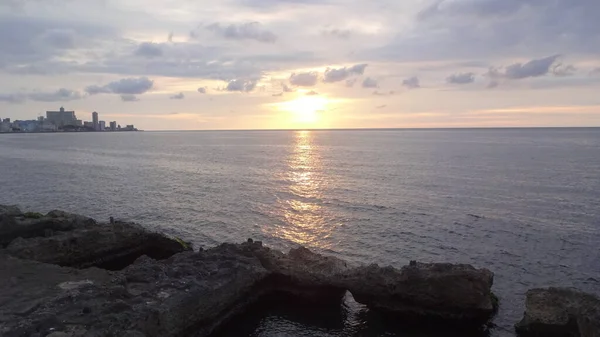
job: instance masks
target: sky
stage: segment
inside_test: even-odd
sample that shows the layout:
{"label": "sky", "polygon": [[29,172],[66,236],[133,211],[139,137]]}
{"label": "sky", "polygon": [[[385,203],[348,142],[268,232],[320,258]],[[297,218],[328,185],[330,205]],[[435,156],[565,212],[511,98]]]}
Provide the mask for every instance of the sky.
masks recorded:
{"label": "sky", "polygon": [[377,128],[578,126],[600,126],[600,0],[226,0],[214,1],[180,0],[0,0],[0,118],[33,119],[59,107],[75,111],[79,119],[90,121],[92,111],[98,111],[101,120],[130,124],[146,130]]}

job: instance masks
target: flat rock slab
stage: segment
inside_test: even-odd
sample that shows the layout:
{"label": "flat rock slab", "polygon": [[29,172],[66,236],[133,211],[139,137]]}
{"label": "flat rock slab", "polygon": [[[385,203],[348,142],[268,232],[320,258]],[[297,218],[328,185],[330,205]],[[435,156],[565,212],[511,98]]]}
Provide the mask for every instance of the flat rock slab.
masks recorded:
{"label": "flat rock slab", "polygon": [[564,288],[548,288],[546,289],[533,289],[528,291],[526,295],[526,310],[523,318],[515,327],[519,336],[532,337],[600,337],[600,299],[590,294]]}

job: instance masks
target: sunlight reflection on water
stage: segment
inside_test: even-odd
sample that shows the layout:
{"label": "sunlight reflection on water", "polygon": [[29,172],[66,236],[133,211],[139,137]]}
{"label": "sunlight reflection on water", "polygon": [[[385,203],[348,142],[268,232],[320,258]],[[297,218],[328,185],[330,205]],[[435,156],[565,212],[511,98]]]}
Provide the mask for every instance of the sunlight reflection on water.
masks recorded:
{"label": "sunlight reflection on water", "polygon": [[328,240],[333,230],[332,225],[327,223],[325,211],[321,204],[323,189],[327,187],[328,179],[324,174],[321,155],[319,147],[314,144],[314,134],[310,131],[297,131],[294,136],[294,147],[287,159],[287,171],[282,174],[282,178],[289,184],[289,198],[278,199],[283,223],[276,227],[271,235],[299,244],[312,247],[330,248],[331,244]]}

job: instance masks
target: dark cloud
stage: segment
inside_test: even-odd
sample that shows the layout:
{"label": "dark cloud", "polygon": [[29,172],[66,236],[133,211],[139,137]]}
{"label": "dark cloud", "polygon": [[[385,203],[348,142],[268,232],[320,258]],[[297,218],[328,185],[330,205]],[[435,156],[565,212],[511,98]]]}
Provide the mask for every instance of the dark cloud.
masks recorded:
{"label": "dark cloud", "polygon": [[537,77],[546,75],[550,71],[551,67],[555,62],[559,56],[555,55],[539,59],[535,59],[523,64],[521,63],[516,63],[506,67],[504,76],[509,79],[522,79],[530,77]]}
{"label": "dark cloud", "polygon": [[312,96],[319,95],[319,93],[313,90],[310,91],[305,94],[308,96]]}
{"label": "dark cloud", "polygon": [[317,84],[318,77],[318,73],[316,72],[306,72],[304,73],[294,73],[290,76],[289,80],[292,85],[299,86],[303,86],[308,87],[313,86]]}
{"label": "dark cloud", "polygon": [[44,17],[10,15],[0,12],[0,47],[0,66],[7,68],[22,67],[30,65],[39,65],[46,62],[56,63],[55,59],[65,55],[73,49],[87,47],[104,40],[114,38],[116,32],[107,26],[78,21],[60,20],[54,20]]}
{"label": "dark cloud", "polygon": [[275,42],[277,40],[277,36],[273,33],[262,28],[260,23],[256,22],[250,22],[248,23],[223,25],[219,23],[214,23],[205,27],[207,29],[218,35],[228,39],[241,40],[255,40],[260,42],[271,43]]}
{"label": "dark cloud", "polygon": [[402,86],[408,87],[406,88],[413,89],[420,88],[420,82],[418,78],[419,77],[413,77],[405,79],[402,83],[404,85]]}
{"label": "dark cloud", "polygon": [[379,88],[378,81],[369,77],[368,77],[363,80],[362,85],[363,88]]}
{"label": "dark cloud", "polygon": [[248,80],[236,79],[228,82],[227,86],[223,89],[231,92],[239,91],[240,92],[249,92],[255,89],[257,82],[256,80]]}
{"label": "dark cloud", "polygon": [[185,94],[184,96],[183,92],[180,92],[180,93],[172,95],[171,97],[170,95],[170,99],[176,100],[180,100],[185,98]]}
{"label": "dark cloud", "polygon": [[472,71],[467,73],[463,73],[453,74],[446,78],[446,82],[452,84],[466,84],[473,83],[475,80],[475,75]]}
{"label": "dark cloud", "polygon": [[94,85],[86,87],[85,91],[90,95],[101,94],[109,94],[107,93],[126,95],[135,95],[142,94],[153,88],[154,82],[146,77],[142,77],[138,78],[127,78],[117,81],[112,82],[102,86]]}
{"label": "dark cloud", "polygon": [[369,64],[358,64],[351,67],[337,68],[339,69],[332,68],[328,68],[325,72],[323,82],[330,83],[342,81],[353,75],[360,75],[364,74],[365,69]]}
{"label": "dark cloud", "polygon": [[142,42],[138,47],[135,52],[136,57],[137,56],[147,57],[149,58],[162,56],[163,54],[163,50],[161,45],[156,43],[148,42]]}
{"label": "dark cloud", "polygon": [[293,92],[294,90],[287,85],[288,84],[282,83],[282,88],[283,92]]}
{"label": "dark cloud", "polygon": [[366,57],[397,61],[450,60],[520,57],[529,53],[544,54],[563,52],[572,55],[598,55],[600,51],[600,7],[600,0],[449,0],[439,1],[431,0],[433,4],[422,11],[411,29],[396,36],[387,46],[360,53],[360,57]]}
{"label": "dark cloud", "polygon": [[201,87],[197,89],[198,92],[202,94],[206,94],[207,93],[207,89],[205,87]]}
{"label": "dark cloud", "polygon": [[139,97],[138,99],[135,95],[129,94],[124,94],[119,96],[123,102],[134,102],[139,101]]}
{"label": "dark cloud", "polygon": [[562,63],[556,63],[560,55],[554,55],[544,58],[531,60],[525,63],[515,63],[505,67],[490,67],[488,71],[483,75],[487,77],[493,82],[492,87],[498,86],[501,80],[519,80],[544,76],[550,73],[553,73],[558,76],[566,76],[574,71],[574,66],[563,66]]}

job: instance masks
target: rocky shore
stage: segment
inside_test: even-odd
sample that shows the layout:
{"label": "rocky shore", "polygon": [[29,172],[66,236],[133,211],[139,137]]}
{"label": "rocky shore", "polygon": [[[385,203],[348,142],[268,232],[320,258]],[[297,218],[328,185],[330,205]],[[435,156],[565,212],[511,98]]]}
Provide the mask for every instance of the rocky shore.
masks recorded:
{"label": "rocky shore", "polygon": [[[136,224],[121,222],[98,223],[90,218],[58,211],[46,214],[24,213],[15,206],[0,206],[0,336],[12,337],[21,336],[209,336],[249,307],[272,295],[290,297],[290,305],[339,305],[348,290],[357,301],[374,311],[414,325],[435,325],[454,329],[483,330],[497,309],[498,301],[492,293],[493,273],[486,269],[477,269],[469,265],[411,262],[400,269],[371,265],[354,267],[337,258],[319,255],[301,246],[285,254],[250,239],[240,244],[222,244],[212,249],[195,251],[184,241],[148,231]],[[525,336],[600,336],[600,302],[596,297],[562,289],[539,289],[528,292],[526,317],[517,326],[517,331]]]}

